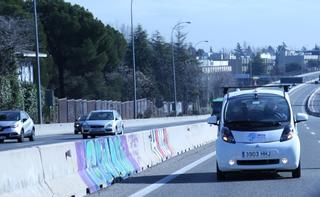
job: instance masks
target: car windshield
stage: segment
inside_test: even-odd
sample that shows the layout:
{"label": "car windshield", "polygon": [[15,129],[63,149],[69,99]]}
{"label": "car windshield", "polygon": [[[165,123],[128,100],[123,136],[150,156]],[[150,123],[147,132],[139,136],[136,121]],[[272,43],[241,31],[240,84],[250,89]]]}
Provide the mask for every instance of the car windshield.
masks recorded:
{"label": "car windshield", "polygon": [[16,121],[20,120],[20,113],[18,112],[0,112],[0,121]]}
{"label": "car windshield", "polygon": [[114,119],[113,112],[92,112],[88,118],[88,120],[112,120]]}
{"label": "car windshield", "polygon": [[280,96],[261,95],[255,94],[257,95],[251,95],[239,97],[234,98],[230,99],[226,106],[225,115],[225,123],[230,129],[237,130],[252,130],[256,129],[267,130],[276,127],[284,127],[290,120],[290,113],[289,106],[287,102],[284,98]]}

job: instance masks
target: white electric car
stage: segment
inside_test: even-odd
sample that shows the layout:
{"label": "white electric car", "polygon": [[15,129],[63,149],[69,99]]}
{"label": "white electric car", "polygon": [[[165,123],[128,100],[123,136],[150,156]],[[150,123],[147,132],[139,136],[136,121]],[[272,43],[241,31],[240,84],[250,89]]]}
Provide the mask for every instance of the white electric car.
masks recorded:
{"label": "white electric car", "polygon": [[217,180],[224,180],[227,174],[232,172],[255,171],[273,171],[277,172],[284,171],[291,171],[294,178],[299,178],[301,174],[300,163],[300,142],[297,129],[297,123],[309,120],[306,114],[299,113],[294,116],[287,91],[285,91],[263,88],[256,88],[256,89],[231,92],[225,94],[222,108],[220,121],[218,121],[216,116],[211,116],[208,120],[209,124],[219,125],[218,137],[216,142]]}

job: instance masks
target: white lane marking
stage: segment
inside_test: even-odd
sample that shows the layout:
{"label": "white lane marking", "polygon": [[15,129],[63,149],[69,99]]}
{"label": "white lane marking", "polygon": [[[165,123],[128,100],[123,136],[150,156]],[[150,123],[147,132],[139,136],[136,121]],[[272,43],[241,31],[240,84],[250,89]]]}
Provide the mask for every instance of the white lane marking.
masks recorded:
{"label": "white lane marking", "polygon": [[316,135],[316,133],[314,132],[309,132],[313,135]]}
{"label": "white lane marking", "polygon": [[169,175],[153,184],[129,196],[132,197],[140,197],[145,196],[149,194],[155,190],[163,186],[167,183],[174,179],[180,175],[183,174],[188,171],[204,162],[213,157],[216,155],[216,151],[213,151],[215,152],[209,154],[190,164],[184,167]]}
{"label": "white lane marking", "polygon": [[318,143],[320,143],[320,140],[318,140]]}
{"label": "white lane marking", "polygon": [[310,130],[310,128],[308,127],[305,128],[308,130]]}

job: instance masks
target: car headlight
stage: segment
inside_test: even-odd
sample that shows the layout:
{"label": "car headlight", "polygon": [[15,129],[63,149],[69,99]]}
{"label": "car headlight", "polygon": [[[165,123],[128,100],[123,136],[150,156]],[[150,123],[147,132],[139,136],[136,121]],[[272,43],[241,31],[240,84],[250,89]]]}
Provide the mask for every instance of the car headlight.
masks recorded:
{"label": "car headlight", "polygon": [[16,128],[20,126],[17,124],[13,124],[15,125],[11,125],[10,128]]}
{"label": "car headlight", "polygon": [[90,126],[86,123],[85,123],[82,125],[83,129],[88,129],[89,127]]}
{"label": "car headlight", "polygon": [[106,128],[111,128],[113,125],[112,124],[108,124],[107,123]]}

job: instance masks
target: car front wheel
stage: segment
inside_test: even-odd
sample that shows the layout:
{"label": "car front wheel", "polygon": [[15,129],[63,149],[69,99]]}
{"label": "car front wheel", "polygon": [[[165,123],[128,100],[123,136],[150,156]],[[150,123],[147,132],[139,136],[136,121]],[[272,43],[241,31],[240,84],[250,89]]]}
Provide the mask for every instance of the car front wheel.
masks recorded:
{"label": "car front wheel", "polygon": [[22,130],[18,139],[19,144],[20,143],[24,142],[24,131]]}
{"label": "car front wheel", "polygon": [[224,172],[223,172],[219,169],[218,162],[216,165],[217,171],[217,175],[216,173],[217,179],[217,180],[222,181],[220,180],[225,180],[226,176]]}
{"label": "car front wheel", "polygon": [[35,139],[35,128],[33,128],[31,134],[31,136],[29,138],[30,141],[34,141]]}

